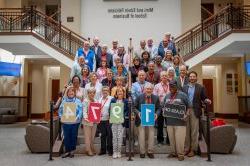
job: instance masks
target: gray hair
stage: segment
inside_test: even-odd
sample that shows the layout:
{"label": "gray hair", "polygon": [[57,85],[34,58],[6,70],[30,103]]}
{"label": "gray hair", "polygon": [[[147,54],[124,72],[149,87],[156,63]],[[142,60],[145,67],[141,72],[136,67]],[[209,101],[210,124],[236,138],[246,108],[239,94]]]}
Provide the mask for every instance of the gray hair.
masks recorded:
{"label": "gray hair", "polygon": [[96,91],[95,87],[89,87],[91,88],[87,88],[87,93],[93,92],[97,92]]}
{"label": "gray hair", "polygon": [[145,88],[149,88],[153,89],[154,87],[154,85],[148,82],[147,82],[144,87]]}

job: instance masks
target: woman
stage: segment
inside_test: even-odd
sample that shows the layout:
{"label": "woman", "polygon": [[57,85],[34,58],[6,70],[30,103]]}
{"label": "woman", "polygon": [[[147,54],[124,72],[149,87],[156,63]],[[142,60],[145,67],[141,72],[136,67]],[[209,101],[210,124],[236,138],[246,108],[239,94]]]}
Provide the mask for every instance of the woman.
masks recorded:
{"label": "woman", "polygon": [[165,56],[161,63],[163,70],[167,71],[169,67],[173,67],[172,55],[172,51],[171,50],[167,50],[165,54]]}
{"label": "woman", "polygon": [[123,77],[127,77],[127,71],[123,64],[122,63],[118,63],[117,68],[116,66],[117,69],[115,73],[114,71],[114,76],[117,77],[122,76]]}
{"label": "woman", "polygon": [[64,143],[65,149],[66,151],[62,157],[64,158],[69,157],[74,157],[74,152],[76,148],[77,139],[78,129],[80,123],[82,118],[82,105],[81,101],[77,98],[76,97],[75,89],[72,87],[67,88],[66,97],[63,99],[61,104],[59,108],[59,116],[61,120],[63,116],[63,111],[66,103],[74,103],[76,107],[76,118],[75,122],[63,122],[62,126],[63,130],[64,138]]}
{"label": "woman", "polygon": [[[81,80],[79,76],[77,75],[73,76],[73,77],[71,81],[73,89],[74,88],[76,94],[75,94],[77,98],[81,101],[83,101],[84,97],[84,88],[80,87]],[[70,86],[66,87],[68,88],[72,86]]]}
{"label": "woman", "polygon": [[169,67],[167,71],[168,80],[170,81],[175,79],[176,75],[174,67]]}
{"label": "woman", "polygon": [[88,111],[90,102],[98,102],[95,98],[96,93],[96,89],[93,87],[91,87],[87,89],[87,98],[84,99],[83,104],[83,117],[84,131],[85,145],[86,149],[86,153],[88,156],[92,156],[95,155],[94,142],[95,135],[96,131],[97,125],[96,123],[89,122],[88,117]]}
{"label": "woman", "polygon": [[109,87],[107,86],[103,86],[102,89],[102,96],[100,100],[99,99],[99,103],[101,103],[101,120],[99,124],[99,128],[101,133],[101,149],[99,155],[103,155],[106,154],[107,151],[110,157],[113,153],[112,144],[112,135],[111,126],[109,122],[109,109],[111,100],[113,97],[109,95],[110,93]]}
{"label": "woman", "polygon": [[184,64],[180,56],[179,55],[175,55],[173,59],[173,66],[175,70],[175,71],[177,78],[180,74],[179,68],[181,65],[185,65]]}
{"label": "woman", "polygon": [[[95,72],[91,72],[93,73],[90,73],[89,78],[90,76],[90,81],[87,85],[86,83],[85,89],[89,89],[89,88],[94,87],[96,90],[95,95],[95,99],[98,100],[101,98],[101,94],[102,84],[100,83],[99,82],[97,78],[97,74]],[[87,91],[85,90],[85,96],[87,96]]]}
{"label": "woman", "polygon": [[96,73],[97,73],[98,78],[99,82],[103,82],[101,81],[106,77],[107,69],[107,63],[106,59],[102,59],[101,62],[101,67],[98,68]]}
{"label": "woman", "polygon": [[81,87],[85,88],[85,86],[88,82],[89,84],[89,75],[90,71],[88,66],[85,65],[82,69],[82,78]]}
{"label": "woman", "polygon": [[117,92],[117,90],[118,88],[122,88],[123,89],[125,93],[124,94],[124,98],[126,98],[126,87],[123,86],[124,82],[124,78],[120,76],[121,77],[117,77],[115,83],[116,81],[116,86],[112,88],[111,92],[111,96],[115,97],[115,96]]}
{"label": "woman", "polygon": [[122,88],[118,88],[116,92],[116,94],[115,98],[111,99],[111,104],[114,103],[123,103],[124,105],[124,123],[116,124],[118,123],[112,124],[111,130],[112,128],[113,138],[113,158],[121,158],[121,148],[123,139],[123,135],[124,127],[128,127],[128,103],[127,99],[124,98],[125,92]]}
{"label": "woman", "polygon": [[148,51],[143,51],[145,52],[142,52],[141,56],[142,60],[141,63],[145,70],[146,73],[147,71],[147,67],[150,60],[150,55]]}
{"label": "woman", "polygon": [[130,69],[131,73],[132,83],[136,82],[137,81],[138,73],[140,70],[144,70],[144,68],[141,64],[140,59],[137,55],[136,57],[134,57],[133,61],[133,65]]}
{"label": "woman", "polygon": [[103,79],[101,83],[103,87],[104,86],[108,86],[110,90],[111,92],[111,90],[115,85],[115,81],[113,77],[113,73],[111,69],[107,69],[107,73],[106,78]]}

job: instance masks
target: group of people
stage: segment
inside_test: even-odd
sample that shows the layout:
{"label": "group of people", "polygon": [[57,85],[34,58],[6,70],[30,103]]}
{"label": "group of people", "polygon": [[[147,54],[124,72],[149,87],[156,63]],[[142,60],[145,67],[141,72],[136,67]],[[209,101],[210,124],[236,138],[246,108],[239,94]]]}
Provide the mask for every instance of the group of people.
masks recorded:
{"label": "group of people", "polygon": [[[132,127],[132,153],[134,150],[134,145],[138,142],[139,146],[140,158],[145,158],[146,154],[149,158],[154,158],[154,134],[157,127],[157,138],[158,144],[164,144],[164,126],[166,126],[167,140],[170,144],[172,151],[168,156],[169,158],[176,157],[180,161],[184,160],[184,156],[193,157],[197,151],[198,147],[199,121],[202,111],[202,103],[205,102],[211,105],[211,101],[207,98],[204,87],[197,82],[197,74],[194,70],[189,72],[181,57],[176,50],[175,45],[170,33],[166,33],[163,38],[158,47],[153,44],[152,38],[140,41],[140,48],[135,50],[133,54],[128,54],[122,45],[118,45],[118,41],[113,40],[111,50],[104,44],[100,46],[100,41],[96,36],[93,40],[93,47],[88,41],[84,42],[83,48],[79,48],[75,61],[70,74],[71,79],[65,90],[59,109],[59,117],[62,118],[65,104],[70,102],[75,103],[76,115],[75,122],[63,123],[63,128],[65,151],[63,157],[74,157],[74,153],[76,146],[79,124],[83,125],[86,151],[87,155],[92,156],[96,154],[94,145],[94,141],[97,131],[101,136],[101,148],[98,154],[101,155],[108,154],[114,158],[120,158],[121,154],[122,144],[126,145],[126,152],[128,152],[128,128]],[[145,126],[141,125],[141,108],[142,104],[154,104],[155,108],[155,126]],[[185,112],[184,117],[180,119],[173,117],[163,116],[163,112],[169,104],[185,105]],[[120,123],[111,123],[110,118],[111,103],[123,103],[124,107],[123,116],[124,120]],[[101,104],[101,118],[100,123],[90,122],[88,118],[89,114],[89,106],[90,102],[96,102]],[[132,102],[132,112],[131,123],[129,123],[128,91],[131,90]],[[132,85],[128,85],[131,81]]]}

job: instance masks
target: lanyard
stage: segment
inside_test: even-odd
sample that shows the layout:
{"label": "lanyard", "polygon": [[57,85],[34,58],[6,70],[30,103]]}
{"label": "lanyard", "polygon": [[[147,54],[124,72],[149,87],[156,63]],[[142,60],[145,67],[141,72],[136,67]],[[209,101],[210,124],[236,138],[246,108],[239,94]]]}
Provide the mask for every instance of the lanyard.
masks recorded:
{"label": "lanyard", "polygon": [[139,83],[141,90],[142,94],[144,91],[144,84],[143,86],[140,84]]}
{"label": "lanyard", "polygon": [[181,85],[183,88],[185,76],[183,79],[180,75]]}
{"label": "lanyard", "polygon": [[149,77],[149,82],[155,83],[154,82],[154,73],[152,74],[149,73],[148,75]]}
{"label": "lanyard", "polygon": [[102,111],[104,106],[108,99],[108,97],[107,97],[104,102],[102,105],[103,98],[102,100],[101,103],[102,104],[100,110]]}
{"label": "lanyard", "polygon": [[152,103],[152,99],[150,95],[149,99],[147,96],[145,100],[147,104],[151,104]]}
{"label": "lanyard", "polygon": [[173,104],[174,101],[177,95],[177,93],[176,93],[172,96],[170,96],[170,99],[169,104]]}
{"label": "lanyard", "polygon": [[164,84],[162,82],[161,85],[165,93],[169,92],[168,91],[168,85],[164,86]]}

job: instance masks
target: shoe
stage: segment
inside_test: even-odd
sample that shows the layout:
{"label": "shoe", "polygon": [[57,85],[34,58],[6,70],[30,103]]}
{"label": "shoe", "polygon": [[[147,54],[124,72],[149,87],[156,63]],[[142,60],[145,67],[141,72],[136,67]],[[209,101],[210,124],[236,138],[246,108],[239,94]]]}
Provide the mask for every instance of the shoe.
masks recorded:
{"label": "shoe", "polygon": [[140,154],[140,158],[145,158],[145,154]]}
{"label": "shoe", "polygon": [[171,153],[166,157],[169,158],[173,158],[177,157],[177,155],[173,153]]}
{"label": "shoe", "polygon": [[69,157],[72,158],[74,158],[74,152],[70,152],[70,153]]}
{"label": "shoe", "polygon": [[195,155],[194,151],[190,151],[187,155],[189,157],[194,157]]}
{"label": "shoe", "polygon": [[[126,157],[129,157],[129,152],[126,152]],[[131,157],[134,157],[134,152],[131,152]]]}
{"label": "shoe", "polygon": [[154,154],[153,153],[149,153],[147,154],[149,158],[153,159],[154,158]]}
{"label": "shoe", "polygon": [[102,151],[97,155],[102,156],[100,155],[105,155],[106,153],[107,152],[102,152]]}
{"label": "shoe", "polygon": [[63,158],[69,157],[71,155],[69,154],[71,153],[67,152],[63,154],[62,157]]}
{"label": "shoe", "polygon": [[116,152],[114,152],[113,155],[113,159],[116,159],[118,157]]}
{"label": "shoe", "polygon": [[118,152],[117,154],[117,158],[121,158],[122,157],[121,152]]}
{"label": "shoe", "polygon": [[183,161],[184,160],[184,156],[178,156],[178,159],[179,161]]}

